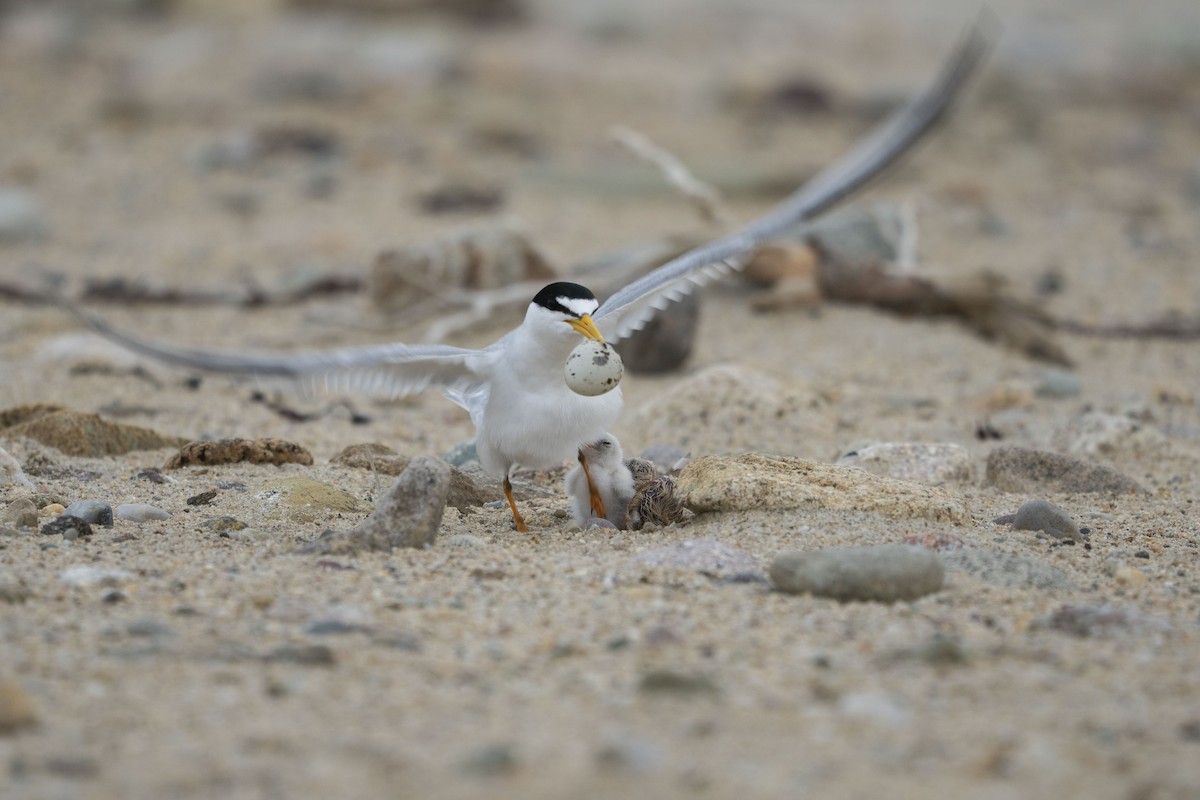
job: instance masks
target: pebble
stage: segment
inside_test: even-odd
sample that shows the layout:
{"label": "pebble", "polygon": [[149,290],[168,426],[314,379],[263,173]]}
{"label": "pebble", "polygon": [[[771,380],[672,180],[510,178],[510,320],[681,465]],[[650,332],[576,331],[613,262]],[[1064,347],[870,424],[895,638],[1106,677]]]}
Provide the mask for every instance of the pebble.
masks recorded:
{"label": "pebble", "polygon": [[1079,531],[1074,521],[1063,509],[1046,500],[1035,499],[1026,502],[1018,510],[1013,520],[1013,530],[1040,531],[1059,539],[1079,540]]}
{"label": "pebble", "polygon": [[836,462],[837,466],[854,467],[879,475],[931,485],[966,484],[974,481],[974,463],[970,453],[965,447],[952,443],[876,443],[863,446],[841,456]]}
{"label": "pebble", "polygon": [[158,638],[167,638],[176,634],[167,624],[152,618],[143,618],[127,622],[125,630],[128,635],[137,637]]}
{"label": "pebble", "polygon": [[74,540],[82,536],[92,536],[92,529],[90,524],[84,520],[64,513],[56,517],[41,528],[40,533],[44,535],[56,535],[61,534],[66,540]]}
{"label": "pebble", "polygon": [[96,500],[82,500],[73,502],[64,510],[63,515],[76,517],[94,525],[105,527],[113,527],[113,507],[108,503]]}
{"label": "pebble", "polygon": [[43,205],[37,197],[23,189],[7,186],[0,186],[0,243],[14,243],[40,241],[45,239],[49,232],[49,225]]}
{"label": "pebble", "polygon": [[884,477],[859,470],[798,458],[748,454],[733,457],[707,456],[691,460],[678,476],[675,492],[687,508],[697,513],[744,510],[814,508],[878,512],[893,518],[924,518],[940,522],[965,522],[969,517],[963,498],[947,489]]}
{"label": "pebble", "polygon": [[619,530],[618,526],[607,519],[598,517],[589,517],[581,527],[585,530],[595,528],[604,529]]}
{"label": "pebble", "polygon": [[109,421],[97,414],[80,412],[57,407],[34,405],[7,409],[0,414],[9,424],[2,429],[5,437],[28,437],[71,456],[98,457],[124,454],[133,451],[177,447],[186,440],[179,437],[168,436],[146,428]]}
{"label": "pebble", "polygon": [[1134,480],[1106,466],[1052,452],[1012,446],[1001,446],[992,451],[987,460],[985,483],[1006,492],[1021,493],[1039,493],[1058,492],[1070,494],[1077,493],[1145,493],[1145,489]]}
{"label": "pebble", "polygon": [[1077,397],[1082,393],[1082,383],[1079,377],[1072,371],[1056,367],[1052,367],[1044,370],[1037,376],[1035,390],[1035,394],[1042,397],[1057,399],[1063,399]]}
{"label": "pebble", "polygon": [[209,490],[190,497],[186,499],[185,504],[192,506],[201,506],[210,504],[216,497],[218,493],[214,490]]}
{"label": "pebble", "polygon": [[40,509],[40,516],[55,516],[63,514],[66,509],[61,503],[55,502],[47,504]]}
{"label": "pebble", "polygon": [[796,594],[811,594],[843,601],[869,601],[892,602],[899,600],[913,600],[941,590],[944,580],[944,569],[940,557],[930,550],[906,545],[877,545],[857,547],[840,547],[806,552],[798,551],[781,554],[770,566],[770,581],[781,591]]}
{"label": "pebble", "polygon": [[883,263],[895,263],[902,256],[900,245],[902,241],[905,210],[898,204],[876,203],[850,206],[823,217],[812,225],[806,227],[807,239],[820,253],[823,260],[842,265],[850,271],[863,265]]}
{"label": "pebble", "polygon": [[273,663],[291,663],[306,666],[316,666],[331,667],[336,664],[336,657],[334,652],[329,646],[318,644],[306,644],[304,645],[284,645],[276,648],[264,657],[265,661]]}
{"label": "pebble", "polygon": [[6,735],[14,733],[22,729],[35,726],[38,720],[34,705],[31,698],[19,684],[6,680],[0,680],[0,735]]}
{"label": "pebble", "polygon": [[389,551],[397,547],[427,547],[433,544],[440,526],[450,489],[451,467],[443,460],[428,456],[416,456],[379,501],[375,510],[361,525],[351,531],[339,532],[317,539],[300,550],[304,553],[349,553],[367,551]]}
{"label": "pebble", "polygon": [[481,747],[466,756],[460,764],[462,771],[468,774],[480,776],[494,776],[510,774],[518,768],[519,762],[512,747],[506,744],[494,744]]}
{"label": "pebble", "polygon": [[663,472],[676,472],[684,467],[690,454],[680,448],[669,444],[659,443],[650,445],[641,452],[639,458],[650,462],[659,470]]}
{"label": "pebble", "polygon": [[664,374],[680,369],[692,353],[699,321],[701,300],[696,292],[691,292],[658,313],[643,328],[632,333],[622,341],[618,349],[623,363],[631,372],[643,374]]}
{"label": "pebble", "polygon": [[711,538],[687,539],[677,544],[654,548],[642,552],[632,559],[631,564],[643,566],[693,570],[712,577],[742,573],[758,572],[762,568],[757,559],[742,551]]}
{"label": "pebble", "polygon": [[163,469],[177,469],[187,466],[208,466],[218,464],[240,463],[273,464],[295,463],[303,465],[313,465],[313,458],[310,452],[298,444],[276,438],[265,438],[253,440],[234,438],[221,440],[193,441],[182,445],[179,451],[166,462]]}
{"label": "pebble", "polygon": [[9,503],[0,517],[0,525],[20,529],[36,529],[38,524],[38,510],[33,499],[27,496],[17,498]]}
{"label": "pebble", "polygon": [[200,527],[211,531],[219,535],[226,536],[233,532],[243,531],[247,528],[247,524],[231,516],[221,516],[201,523]]}
{"label": "pebble", "polygon": [[476,441],[472,440],[457,445],[441,457],[454,467],[462,467],[471,463],[478,463],[479,459],[475,442]]}
{"label": "pebble", "polygon": [[720,693],[719,687],[711,677],[702,673],[684,672],[669,668],[658,668],[645,673],[640,679],[638,688],[641,692],[650,693],[698,696],[707,695],[716,695]]}
{"label": "pebble", "polygon": [[167,512],[149,504],[121,504],[116,507],[115,512],[116,517],[123,520],[138,523],[153,521],[159,521],[168,519],[172,516]]}

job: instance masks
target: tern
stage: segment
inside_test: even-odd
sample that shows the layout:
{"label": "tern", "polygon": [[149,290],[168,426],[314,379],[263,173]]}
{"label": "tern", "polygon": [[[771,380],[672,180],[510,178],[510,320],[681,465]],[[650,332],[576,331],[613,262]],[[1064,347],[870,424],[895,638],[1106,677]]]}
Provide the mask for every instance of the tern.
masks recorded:
{"label": "tern", "polygon": [[625,462],[622,449],[618,440],[609,433],[603,437],[580,448],[580,465],[568,472],[564,479],[564,489],[571,502],[571,511],[574,522],[583,527],[591,516],[598,515],[592,495],[593,491],[600,496],[603,509],[603,517],[620,529],[625,529],[627,508],[635,493],[635,477]]}
{"label": "tern", "polygon": [[941,118],[991,48],[990,18],[984,15],[971,26],[933,83],[892,115],[843,156],[762,217],[725,236],[687,252],[616,291],[601,304],[589,289],[571,282],[552,282],[534,296],[520,325],[490,346],[478,350],[444,345],[385,344],[316,351],[255,353],[198,349],[150,339],[119,330],[92,312],[66,304],[77,317],[95,332],[131,350],[156,359],[196,369],[296,379],[339,391],[372,390],[399,396],[437,387],[468,412],[477,430],[476,446],[482,468],[503,476],[503,487],[517,531],[528,530],[512,492],[511,475],[517,467],[545,469],[577,456],[588,483],[593,514],[606,517],[601,495],[588,473],[585,445],[601,439],[619,417],[622,406],[621,388],[593,397],[576,394],[565,385],[563,368],[570,351],[585,338],[614,343],[643,327],[656,313],[698,287],[742,269],[755,247],[784,235],[862,187],[898,159]]}

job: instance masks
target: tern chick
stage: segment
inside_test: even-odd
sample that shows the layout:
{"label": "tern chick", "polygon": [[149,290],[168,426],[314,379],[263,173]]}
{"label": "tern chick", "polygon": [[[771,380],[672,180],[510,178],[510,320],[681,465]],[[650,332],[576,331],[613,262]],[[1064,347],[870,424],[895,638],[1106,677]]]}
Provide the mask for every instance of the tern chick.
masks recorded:
{"label": "tern chick", "polygon": [[[564,488],[571,502],[571,514],[576,523],[583,527],[593,515],[593,488],[599,496],[605,512],[604,517],[619,528],[624,529],[627,508],[635,493],[634,476],[624,460],[621,445],[613,435],[607,434],[603,437],[580,448],[580,464],[566,474]],[[591,478],[591,488],[587,479],[589,473]]]}

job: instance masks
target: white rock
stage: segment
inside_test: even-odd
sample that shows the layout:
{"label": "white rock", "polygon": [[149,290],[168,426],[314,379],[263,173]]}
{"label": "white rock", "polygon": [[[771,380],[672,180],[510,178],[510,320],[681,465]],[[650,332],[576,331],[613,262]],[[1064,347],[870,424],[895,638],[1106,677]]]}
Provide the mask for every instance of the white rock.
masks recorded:
{"label": "white rock", "polygon": [[143,522],[169,519],[171,515],[167,512],[147,504],[121,504],[116,507],[115,512],[116,517],[123,520],[134,522]]}

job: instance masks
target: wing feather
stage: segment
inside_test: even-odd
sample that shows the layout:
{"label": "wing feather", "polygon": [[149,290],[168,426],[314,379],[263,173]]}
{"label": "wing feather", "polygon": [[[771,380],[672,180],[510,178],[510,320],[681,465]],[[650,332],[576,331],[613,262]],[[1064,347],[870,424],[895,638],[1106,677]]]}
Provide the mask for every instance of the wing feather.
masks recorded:
{"label": "wing feather", "polygon": [[444,345],[419,345],[389,344],[314,351],[278,352],[237,352],[193,348],[138,336],[116,328],[93,312],[68,304],[70,311],[92,331],[128,349],[162,361],[205,371],[248,374],[266,378],[280,378],[299,383],[302,387],[330,392],[366,392],[393,397],[416,393],[431,387],[471,391],[486,380],[481,373],[489,360],[488,352]]}
{"label": "wing feather", "polygon": [[660,310],[700,286],[745,268],[746,258],[753,249],[823,211],[871,181],[904,154],[942,118],[990,50],[994,40],[995,19],[985,12],[973,23],[931,86],[896,112],[838,161],[819,173],[768,214],[725,237],[688,251],[612,294],[592,316],[607,340],[618,341],[642,327]]}

